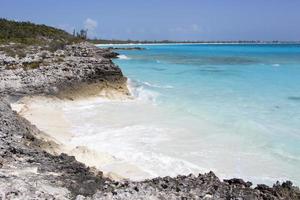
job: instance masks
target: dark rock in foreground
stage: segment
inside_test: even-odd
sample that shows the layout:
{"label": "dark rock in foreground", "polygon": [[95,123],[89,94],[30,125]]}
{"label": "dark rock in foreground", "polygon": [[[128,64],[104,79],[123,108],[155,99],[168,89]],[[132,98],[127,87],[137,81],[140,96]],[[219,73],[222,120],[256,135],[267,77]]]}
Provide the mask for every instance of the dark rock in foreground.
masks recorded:
{"label": "dark rock in foreground", "polygon": [[192,175],[184,176],[158,178],[141,182],[127,182],[123,183],[111,192],[99,192],[92,197],[95,199],[247,199],[251,200],[260,199],[300,199],[300,194],[298,189],[292,186],[290,182],[286,182],[280,185],[279,182],[272,187],[265,186],[263,187],[258,186],[254,189],[250,187],[249,182],[246,183],[240,179],[237,181],[234,179],[224,182],[220,181],[212,171],[206,174],[200,174],[197,176]]}
{"label": "dark rock in foreground", "polygon": [[[83,83],[88,85],[93,84],[101,84],[105,87],[124,90],[126,79],[119,68],[106,58],[112,51],[95,48],[88,44],[68,45],[65,50],[56,51],[52,56],[48,51],[41,54],[36,53],[31,55],[27,55],[24,59],[8,57],[0,54],[0,159],[0,199],[123,199],[227,199],[260,199],[264,200],[281,199],[300,199],[300,193],[299,188],[295,187],[288,181],[281,184],[277,183],[272,187],[264,185],[259,185],[252,187],[250,182],[246,182],[241,179],[219,180],[213,172],[204,174],[184,176],[157,178],[140,182],[124,181],[119,182],[103,177],[102,173],[94,168],[90,168],[79,162],[73,157],[65,154],[53,155],[44,150],[54,148],[57,144],[52,141],[48,141],[39,137],[43,133],[12,110],[7,99],[12,96],[20,96],[38,94],[59,94],[61,90],[75,89]],[[35,64],[31,66],[32,62],[40,65]]]}

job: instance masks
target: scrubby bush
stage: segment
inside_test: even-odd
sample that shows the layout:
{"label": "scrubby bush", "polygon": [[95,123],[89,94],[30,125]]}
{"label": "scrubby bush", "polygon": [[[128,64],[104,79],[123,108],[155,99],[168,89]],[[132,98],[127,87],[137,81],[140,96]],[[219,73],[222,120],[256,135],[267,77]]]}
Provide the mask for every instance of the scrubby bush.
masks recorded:
{"label": "scrubby bush", "polygon": [[12,44],[14,45],[5,46],[7,45],[0,46],[0,51],[1,51],[8,56],[14,57],[18,56],[20,58],[26,57],[26,54],[24,50],[26,47],[26,45],[22,44]]}
{"label": "scrubby bush", "polygon": [[55,52],[55,51],[64,49],[64,48],[66,44],[65,42],[59,40],[55,41],[57,40],[53,40],[53,41],[49,43],[48,50],[51,52]]}
{"label": "scrubby bush", "polygon": [[[48,26],[44,25],[40,25],[34,24],[30,22],[18,22],[0,18],[0,44],[13,42],[16,43],[20,43],[30,45],[40,45],[47,44],[52,41],[63,43],[70,43],[82,41],[83,39],[77,38],[63,30]],[[55,44],[57,48],[61,44]]]}

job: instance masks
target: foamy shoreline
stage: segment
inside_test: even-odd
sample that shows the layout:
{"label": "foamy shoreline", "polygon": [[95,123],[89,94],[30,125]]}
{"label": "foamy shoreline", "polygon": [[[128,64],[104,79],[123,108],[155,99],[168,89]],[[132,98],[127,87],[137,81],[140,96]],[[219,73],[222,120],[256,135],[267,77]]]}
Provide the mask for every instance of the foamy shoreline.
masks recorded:
{"label": "foamy shoreline", "polygon": [[[73,156],[79,161],[90,167],[95,168],[104,172],[104,176],[116,180],[128,179],[128,177],[140,176],[143,177],[144,172],[137,166],[132,165],[121,160],[108,153],[90,149],[86,146],[77,146],[69,142],[76,136],[72,130],[72,126],[64,114],[65,105],[71,105],[82,104],[93,101],[101,103],[103,101],[112,101],[116,100],[120,101],[133,99],[124,90],[118,91],[111,89],[105,89],[99,90],[94,86],[88,86],[90,87],[85,87],[81,90],[85,90],[93,91],[93,95],[89,95],[92,93],[87,93],[83,94],[79,90],[74,93],[66,92],[66,94],[60,94],[59,97],[53,96],[30,96],[24,97],[11,104],[12,109],[16,111],[21,116],[28,120],[40,130],[44,133],[37,136],[42,140],[56,144],[50,148],[44,146],[44,150],[55,155],[59,155],[63,153]],[[95,91],[99,91],[96,95]]]}

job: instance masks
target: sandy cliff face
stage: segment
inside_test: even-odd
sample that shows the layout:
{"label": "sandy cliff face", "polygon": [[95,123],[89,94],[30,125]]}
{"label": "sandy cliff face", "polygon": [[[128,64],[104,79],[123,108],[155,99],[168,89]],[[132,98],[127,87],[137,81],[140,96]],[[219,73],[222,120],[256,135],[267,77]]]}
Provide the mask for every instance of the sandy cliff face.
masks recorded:
{"label": "sandy cliff face", "polygon": [[92,168],[88,168],[73,157],[65,154],[54,155],[57,144],[49,138],[40,137],[43,133],[11,109],[9,99],[30,95],[54,95],[60,98],[77,98],[87,95],[95,95],[104,90],[113,90],[122,94],[128,94],[126,80],[121,71],[109,58],[117,55],[110,51],[99,49],[87,43],[67,46],[64,50],[59,50],[54,53],[37,51],[23,58],[13,58],[1,54],[0,59],[0,199],[300,199],[299,189],[295,187],[289,182],[274,185],[272,188],[264,185],[259,185],[255,188],[251,188],[251,183],[238,179],[233,179],[225,181],[221,181],[211,172],[207,174],[196,176],[192,175],[188,176],[157,178],[140,182],[122,181],[116,181],[103,177],[102,172]]}

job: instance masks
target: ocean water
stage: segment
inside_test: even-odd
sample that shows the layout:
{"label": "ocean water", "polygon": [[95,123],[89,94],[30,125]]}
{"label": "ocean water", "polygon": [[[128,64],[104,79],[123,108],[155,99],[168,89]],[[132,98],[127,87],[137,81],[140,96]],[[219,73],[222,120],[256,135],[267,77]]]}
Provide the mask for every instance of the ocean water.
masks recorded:
{"label": "ocean water", "polygon": [[[146,50],[123,50],[117,51],[122,55],[113,61],[119,65],[125,75],[129,78],[128,85],[135,100],[107,100],[88,102],[68,108],[67,114],[73,125],[73,131],[76,136],[71,142],[77,145],[86,145],[93,149],[111,154],[116,158],[116,162],[101,168],[107,171],[113,171],[129,164],[138,168],[135,172],[123,170],[121,174],[135,180],[160,176],[175,176],[179,174],[214,172],[221,178],[240,177],[258,183],[272,184],[277,180],[282,181],[288,179],[299,185],[300,181],[300,45],[249,45],[201,44],[179,45],[140,45]],[[74,117],[74,111],[81,114]]]}

